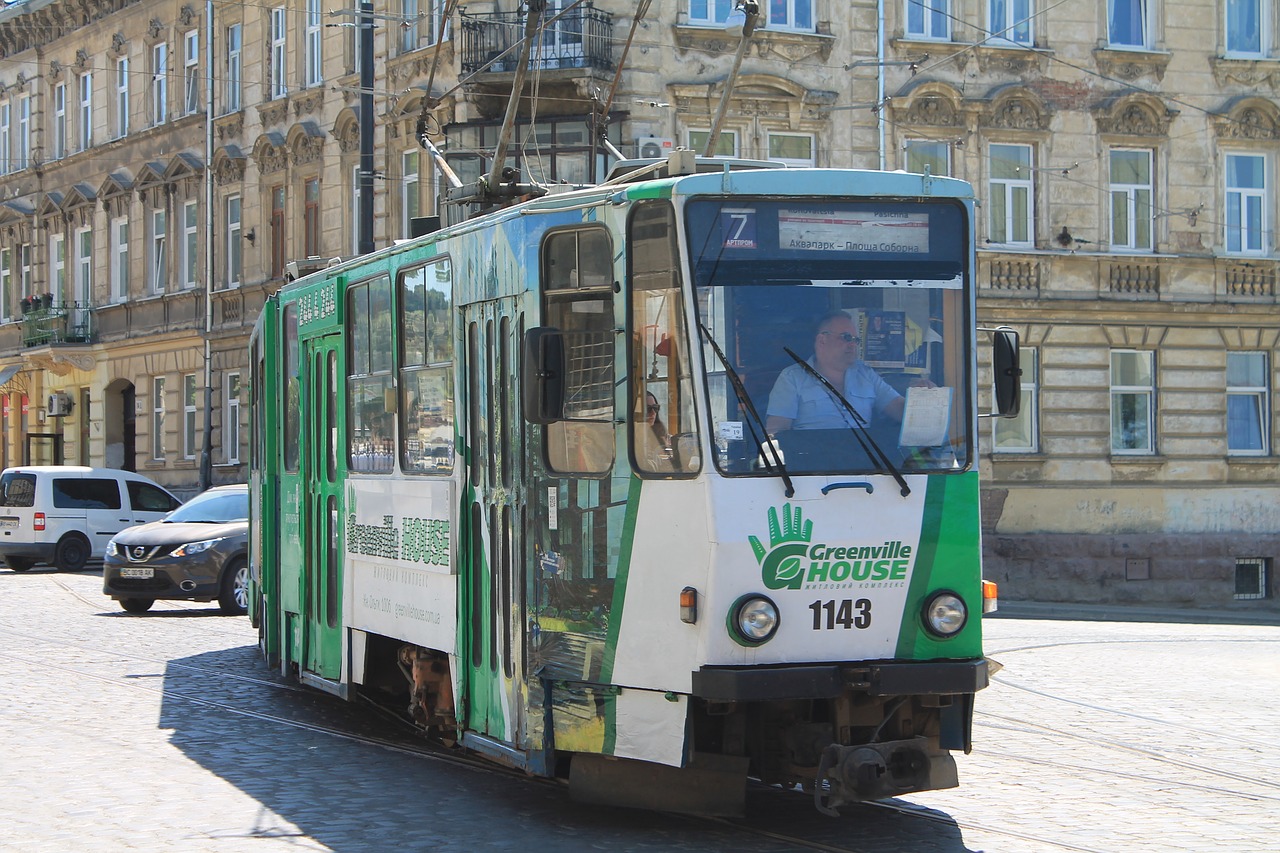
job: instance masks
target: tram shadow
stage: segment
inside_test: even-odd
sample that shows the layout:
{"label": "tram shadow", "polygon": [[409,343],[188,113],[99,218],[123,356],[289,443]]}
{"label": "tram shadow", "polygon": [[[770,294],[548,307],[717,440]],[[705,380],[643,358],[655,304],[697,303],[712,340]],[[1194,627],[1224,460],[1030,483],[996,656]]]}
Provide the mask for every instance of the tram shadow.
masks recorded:
{"label": "tram shadow", "polygon": [[877,806],[854,806],[840,818],[823,817],[804,793],[760,786],[748,788],[747,817],[734,820],[717,820],[573,802],[564,785],[453,763],[396,748],[421,746],[420,739],[378,710],[297,685],[264,664],[255,645],[246,645],[170,660],[165,669],[159,727],[170,732],[170,743],[204,772],[231,785],[201,784],[214,800],[191,803],[191,832],[215,838],[231,849],[257,849],[262,839],[279,839],[311,849],[305,840],[340,853],[394,850],[547,849],[557,851],[730,851],[744,853],[808,849],[971,853],[953,819],[934,811],[920,818]]}

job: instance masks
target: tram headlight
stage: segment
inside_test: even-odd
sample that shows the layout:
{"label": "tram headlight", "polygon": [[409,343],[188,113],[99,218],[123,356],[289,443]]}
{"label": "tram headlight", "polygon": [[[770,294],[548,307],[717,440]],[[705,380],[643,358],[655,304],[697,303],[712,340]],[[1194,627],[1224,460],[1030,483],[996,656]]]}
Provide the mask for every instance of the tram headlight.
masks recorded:
{"label": "tram headlight", "polygon": [[767,597],[757,594],[748,594],[738,599],[731,608],[728,621],[731,633],[738,641],[746,645],[755,646],[765,643],[775,635],[780,622],[779,612],[775,604]]}
{"label": "tram headlight", "polygon": [[923,612],[923,623],[930,633],[942,638],[947,638],[953,636],[962,630],[967,621],[967,608],[962,598],[952,591],[941,591],[934,594],[926,601]]}

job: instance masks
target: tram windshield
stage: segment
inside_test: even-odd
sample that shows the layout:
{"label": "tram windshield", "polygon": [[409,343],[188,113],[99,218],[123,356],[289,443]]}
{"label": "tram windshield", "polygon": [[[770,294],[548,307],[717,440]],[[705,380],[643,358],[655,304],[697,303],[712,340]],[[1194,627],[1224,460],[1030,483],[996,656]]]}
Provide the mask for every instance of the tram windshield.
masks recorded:
{"label": "tram windshield", "polygon": [[726,475],[915,473],[964,470],[971,464],[969,371],[970,323],[966,294],[969,222],[963,205],[951,202],[843,201],[719,199],[691,201],[687,208],[687,230],[698,325],[707,377],[716,466]]}

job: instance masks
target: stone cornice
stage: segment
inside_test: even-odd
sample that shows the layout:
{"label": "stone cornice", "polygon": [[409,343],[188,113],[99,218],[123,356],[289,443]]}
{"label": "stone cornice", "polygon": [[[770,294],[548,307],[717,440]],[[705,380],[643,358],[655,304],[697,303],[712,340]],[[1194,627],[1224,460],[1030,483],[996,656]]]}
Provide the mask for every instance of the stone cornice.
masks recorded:
{"label": "stone cornice", "polygon": [[[816,56],[824,63],[829,59],[836,42],[836,36],[824,33],[807,33],[762,29],[758,29],[752,34],[748,52],[760,58],[781,59],[790,63],[800,62]],[[682,56],[691,49],[702,52],[732,56],[739,46],[739,36],[720,27],[675,24],[672,28],[677,52]]]}

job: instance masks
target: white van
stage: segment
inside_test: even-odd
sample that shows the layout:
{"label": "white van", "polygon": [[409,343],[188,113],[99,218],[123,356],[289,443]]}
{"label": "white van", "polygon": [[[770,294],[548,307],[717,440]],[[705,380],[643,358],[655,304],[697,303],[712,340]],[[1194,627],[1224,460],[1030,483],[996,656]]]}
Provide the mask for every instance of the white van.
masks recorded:
{"label": "white van", "polygon": [[63,571],[81,570],[91,558],[101,559],[110,538],[125,528],[159,519],[182,503],[178,498],[144,476],[116,469],[69,466],[24,466],[5,469],[0,475],[0,556],[13,571],[26,571],[38,562],[48,563]]}

